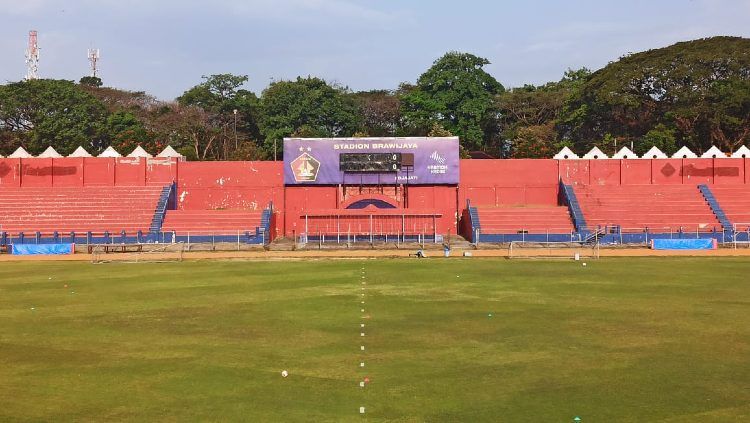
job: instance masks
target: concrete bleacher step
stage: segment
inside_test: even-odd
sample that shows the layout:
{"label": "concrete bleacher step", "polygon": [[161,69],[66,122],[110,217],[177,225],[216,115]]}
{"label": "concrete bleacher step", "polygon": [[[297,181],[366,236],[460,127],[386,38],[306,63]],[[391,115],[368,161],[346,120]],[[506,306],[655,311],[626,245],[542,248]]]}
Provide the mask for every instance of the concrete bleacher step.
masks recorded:
{"label": "concrete bleacher step", "polygon": [[91,232],[96,233],[119,233],[123,230],[132,233],[139,231],[147,233],[162,186],[135,187],[121,186],[102,186],[100,187],[86,187],[42,188],[38,187],[4,188],[0,190],[0,223],[2,231],[15,233],[19,232],[30,233],[38,232],[49,233],[55,232],[64,233],[74,232],[79,233]]}
{"label": "concrete bleacher step", "polygon": [[482,234],[512,234],[524,232],[529,233],[569,233],[575,230],[567,206],[525,206],[523,207],[476,207]]}
{"label": "concrete bleacher step", "polygon": [[203,232],[224,233],[233,234],[239,232],[256,232],[261,225],[263,210],[168,210],[165,217],[162,227],[162,231],[188,232]]}
{"label": "concrete bleacher step", "polygon": [[683,229],[703,231],[721,230],[721,225],[701,193],[697,185],[638,185],[636,186],[581,186],[577,188],[578,197],[583,211],[591,227],[618,226],[624,231],[632,231],[648,227],[652,233],[658,229],[668,231]]}

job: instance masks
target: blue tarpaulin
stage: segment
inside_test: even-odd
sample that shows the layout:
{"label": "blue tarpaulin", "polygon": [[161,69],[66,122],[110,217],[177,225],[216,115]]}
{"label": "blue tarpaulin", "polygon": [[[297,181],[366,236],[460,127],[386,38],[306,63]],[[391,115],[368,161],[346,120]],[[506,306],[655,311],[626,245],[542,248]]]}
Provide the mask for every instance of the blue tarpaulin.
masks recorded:
{"label": "blue tarpaulin", "polygon": [[74,244],[68,244],[13,244],[11,250],[13,255],[62,255],[73,254],[74,248]]}
{"label": "blue tarpaulin", "polygon": [[711,238],[707,239],[652,239],[651,242],[652,249],[661,250],[708,250],[716,248],[716,240]]}

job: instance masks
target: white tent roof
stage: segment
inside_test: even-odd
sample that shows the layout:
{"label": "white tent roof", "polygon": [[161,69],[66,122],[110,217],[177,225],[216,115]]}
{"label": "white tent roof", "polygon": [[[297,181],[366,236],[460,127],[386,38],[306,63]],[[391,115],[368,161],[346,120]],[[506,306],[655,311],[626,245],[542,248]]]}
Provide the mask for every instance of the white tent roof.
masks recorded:
{"label": "white tent roof", "polygon": [[170,146],[168,145],[163,151],[159,153],[156,157],[170,157],[183,158],[184,156],[182,155]]}
{"label": "white tent roof", "polygon": [[646,152],[641,158],[646,159],[651,159],[658,158],[656,159],[664,158],[668,158],[668,156],[655,146],[654,146]]}
{"label": "white tent roof", "polygon": [[726,154],[724,153],[715,146],[712,145],[711,148],[701,155],[701,158],[721,158],[726,157]]}
{"label": "white tent roof", "polygon": [[74,152],[67,156],[70,157],[92,157],[92,155],[85,150],[82,146],[79,146]]}
{"label": "white tent roof", "polygon": [[683,146],[672,155],[672,158],[697,158],[697,155],[693,152],[687,147]]}
{"label": "white tent roof", "polygon": [[100,157],[110,157],[108,158],[117,157],[122,157],[120,153],[118,153],[112,146],[110,146],[97,156]]}
{"label": "white tent roof", "polygon": [[747,147],[743,145],[732,154],[731,157],[742,158],[750,158],[750,149]]}
{"label": "white tent roof", "polygon": [[579,156],[575,154],[572,150],[566,146],[559,152],[554,156],[553,155],[553,159],[561,160],[568,159],[579,159]]}
{"label": "white tent roof", "polygon": [[23,148],[24,147],[19,146],[13,153],[8,156],[8,158],[31,158],[34,157]]}
{"label": "white tent roof", "polygon": [[605,159],[609,158],[606,154],[597,147],[595,146],[587,153],[582,157],[585,159]]}
{"label": "white tent roof", "polygon": [[614,159],[634,159],[638,158],[637,154],[636,154],[626,146],[623,146],[623,147],[611,157]]}
{"label": "white tent roof", "polygon": [[126,157],[137,157],[152,158],[153,156],[146,151],[139,145]]}
{"label": "white tent roof", "polygon": [[36,157],[43,158],[57,158],[64,157],[56,151],[52,146],[50,146],[46,149],[40,154]]}

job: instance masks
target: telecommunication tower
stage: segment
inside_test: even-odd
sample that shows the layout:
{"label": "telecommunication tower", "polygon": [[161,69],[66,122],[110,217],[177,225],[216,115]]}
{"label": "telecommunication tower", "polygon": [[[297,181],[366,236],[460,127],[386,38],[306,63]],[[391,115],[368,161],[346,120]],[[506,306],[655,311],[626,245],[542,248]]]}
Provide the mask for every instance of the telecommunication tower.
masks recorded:
{"label": "telecommunication tower", "polygon": [[91,77],[98,77],[98,63],[100,56],[100,49],[88,49],[88,59],[90,63],[91,73]]}
{"label": "telecommunication tower", "polygon": [[37,38],[37,30],[30,30],[28,38],[28,46],[26,52],[26,61],[27,69],[26,80],[31,80],[38,79],[39,55],[39,50]]}

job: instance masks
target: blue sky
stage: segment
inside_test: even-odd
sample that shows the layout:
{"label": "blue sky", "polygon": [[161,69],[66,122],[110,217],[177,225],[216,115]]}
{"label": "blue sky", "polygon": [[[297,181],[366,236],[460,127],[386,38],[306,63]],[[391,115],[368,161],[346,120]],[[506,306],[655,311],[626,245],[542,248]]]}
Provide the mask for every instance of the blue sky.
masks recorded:
{"label": "blue sky", "polygon": [[566,69],[585,66],[596,70],[626,53],[666,46],[679,41],[718,35],[750,36],[750,0],[686,0],[616,1],[598,0],[539,1],[277,0],[129,0],[0,0],[0,82],[20,80],[25,73],[24,54],[28,29],[38,29],[41,52],[40,77],[78,79],[88,73],[87,47],[101,48],[100,74],[106,85],[131,90],[143,90],[169,101],[200,81],[201,75],[220,73],[247,74],[250,78],[247,88],[260,93],[272,79],[287,79],[302,75],[314,75],[360,90],[395,88],[402,81],[414,82],[440,55],[451,50],[467,51],[492,61],[486,69],[507,87],[558,80]]}

